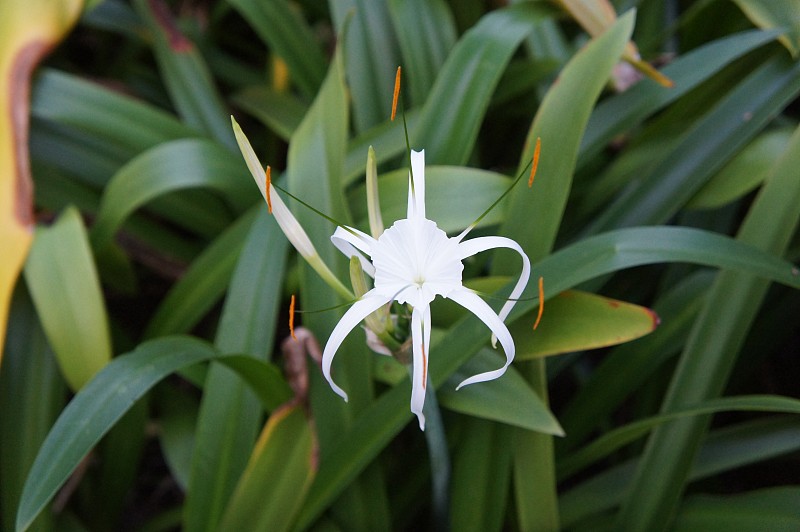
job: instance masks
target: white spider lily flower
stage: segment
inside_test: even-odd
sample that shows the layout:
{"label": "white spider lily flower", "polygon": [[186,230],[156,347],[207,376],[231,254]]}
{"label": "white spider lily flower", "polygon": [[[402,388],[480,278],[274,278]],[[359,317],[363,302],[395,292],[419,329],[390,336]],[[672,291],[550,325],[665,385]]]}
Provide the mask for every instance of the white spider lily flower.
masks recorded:
{"label": "white spider lily flower", "polygon": [[[503,375],[515,356],[514,342],[504,321],[527,284],[530,274],[530,261],[520,246],[513,240],[500,236],[480,237],[463,241],[472,226],[456,237],[448,237],[425,213],[425,181],[424,152],[412,151],[407,218],[398,220],[376,239],[352,227],[338,227],[331,239],[335,246],[346,255],[358,257],[365,272],[374,277],[374,286],[350,307],[333,330],[323,351],[322,364],[323,373],[334,391],[347,401],[347,395],[331,378],[331,367],[334,356],[344,339],[358,324],[378,308],[393,301],[412,306],[411,327],[413,361],[411,411],[418,417],[420,428],[424,430],[425,421],[423,410],[428,377],[427,373],[431,327],[430,304],[437,295],[451,299],[476,315],[492,332],[504,349],[506,361],[502,368],[473,376],[460,383],[458,387],[494,379]],[[523,260],[522,273],[508,300],[498,314],[474,292],[462,285],[463,259],[493,248],[508,248],[518,252]]]}
{"label": "white spider lily flower", "polygon": [[264,169],[247,138],[238,123],[231,117],[235,137],[250,172],[283,233],[298,252],[306,261],[330,286],[347,299],[352,299],[352,294],[331,271],[321,258],[307,234],[282,200],[272,184],[268,182]]}

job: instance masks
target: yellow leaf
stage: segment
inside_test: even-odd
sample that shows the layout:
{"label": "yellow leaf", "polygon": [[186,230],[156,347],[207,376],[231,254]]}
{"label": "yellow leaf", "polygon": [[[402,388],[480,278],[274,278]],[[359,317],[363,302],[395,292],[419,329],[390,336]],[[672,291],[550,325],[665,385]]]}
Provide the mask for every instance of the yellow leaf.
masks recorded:
{"label": "yellow leaf", "polygon": [[0,248],[2,252],[0,263],[0,363],[2,356],[10,297],[31,243],[33,224],[32,201],[33,197],[28,154],[28,119],[30,78],[35,65],[63,36],[76,20],[83,6],[83,0],[29,0],[24,2],[4,0],[0,26]]}

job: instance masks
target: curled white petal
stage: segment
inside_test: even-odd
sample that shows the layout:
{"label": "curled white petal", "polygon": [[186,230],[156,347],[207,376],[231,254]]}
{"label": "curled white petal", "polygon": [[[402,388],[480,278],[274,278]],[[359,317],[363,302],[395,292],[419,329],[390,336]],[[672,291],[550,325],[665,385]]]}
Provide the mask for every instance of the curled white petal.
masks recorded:
{"label": "curled white petal", "polygon": [[[530,264],[530,260],[519,244],[515,241],[505,237],[495,236],[489,236],[485,237],[479,237],[459,243],[459,250],[462,254],[462,259],[483,251],[498,248],[507,248],[518,252],[522,259],[523,265],[519,278],[507,301],[503,306],[498,315],[500,319],[504,321],[511,311],[528,283],[531,269]],[[492,345],[496,347],[496,337],[493,333],[492,338]]]}
{"label": "curled white petal", "polygon": [[323,351],[322,360],[322,368],[323,374],[333,390],[347,402],[348,396],[333,380],[331,376],[331,365],[336,352],[347,335],[367,316],[387,302],[386,298],[376,295],[370,291],[352,305],[337,324],[330,336]]}
{"label": "curled white petal", "polygon": [[356,256],[359,260],[363,270],[372,278],[375,274],[375,268],[365,254],[371,256],[371,251],[376,241],[370,236],[354,228],[348,227],[337,227],[334,233],[331,237],[331,241],[338,250],[348,257]]}
{"label": "curled white petal", "polygon": [[423,412],[428,376],[427,372],[428,364],[427,354],[429,350],[431,325],[430,320],[430,309],[428,305],[424,307],[415,307],[412,312],[412,321],[411,325],[413,361],[412,376],[412,390],[410,406],[411,410],[418,418],[420,429],[424,431],[425,423],[425,417]]}
{"label": "curled white petal", "polygon": [[492,308],[473,292],[467,289],[452,291],[449,298],[466,308],[474,314],[489,327],[499,340],[505,352],[506,362],[503,367],[493,371],[486,372],[470,377],[459,384],[456,389],[457,390],[464,386],[479,382],[483,382],[495,379],[503,375],[515,357],[515,346],[509,330]]}

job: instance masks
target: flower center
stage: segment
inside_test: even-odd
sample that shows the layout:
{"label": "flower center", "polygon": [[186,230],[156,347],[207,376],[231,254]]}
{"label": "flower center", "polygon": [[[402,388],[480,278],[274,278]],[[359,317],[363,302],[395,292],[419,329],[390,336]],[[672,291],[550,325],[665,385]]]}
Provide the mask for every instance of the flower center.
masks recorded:
{"label": "flower center", "polygon": [[380,236],[372,251],[372,261],[375,268],[375,287],[390,297],[394,297],[402,303],[427,304],[437,295],[445,297],[452,290],[461,286],[463,267],[458,252],[458,243],[451,239],[429,219],[417,220],[402,219],[396,222]]}

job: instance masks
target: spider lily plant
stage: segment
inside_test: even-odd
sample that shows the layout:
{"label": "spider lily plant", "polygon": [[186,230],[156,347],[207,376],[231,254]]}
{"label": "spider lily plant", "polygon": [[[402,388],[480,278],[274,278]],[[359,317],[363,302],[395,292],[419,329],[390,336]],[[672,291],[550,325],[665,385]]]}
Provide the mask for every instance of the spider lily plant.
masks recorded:
{"label": "spider lily plant", "polygon": [[[411,411],[418,417],[420,429],[426,428],[423,410],[428,379],[428,359],[430,351],[431,321],[430,303],[438,296],[450,299],[476,315],[492,331],[492,343],[500,342],[507,359],[502,367],[466,378],[457,388],[498,378],[504,374],[516,355],[514,341],[504,321],[527,285],[530,275],[530,261],[518,243],[508,238],[497,236],[488,236],[465,239],[477,221],[455,237],[450,237],[431,220],[426,217],[425,200],[425,156],[423,151],[410,151],[409,185],[407,215],[377,236],[371,236],[353,227],[339,224],[331,238],[333,244],[346,256],[357,259],[363,272],[374,279],[374,286],[367,291],[357,290],[359,296],[334,328],[325,346],[322,357],[322,371],[333,390],[347,402],[347,393],[334,382],[331,372],[333,357],[346,336],[363,321],[378,338],[386,337],[386,330],[375,326],[376,321],[366,319],[393,302],[411,307],[410,331],[412,362],[412,378]],[[286,206],[269,178],[269,168],[265,171],[238,123],[233,120],[235,136],[250,171],[277,222],[287,237],[300,254],[331,287],[345,297],[353,297],[324,263],[305,232]],[[462,284],[463,260],[480,252],[497,248],[506,248],[516,251],[522,257],[522,271],[507,301],[497,314],[479,295]],[[402,353],[397,350],[378,350],[384,353],[389,352],[403,360]],[[376,210],[370,201],[370,211]]]}

